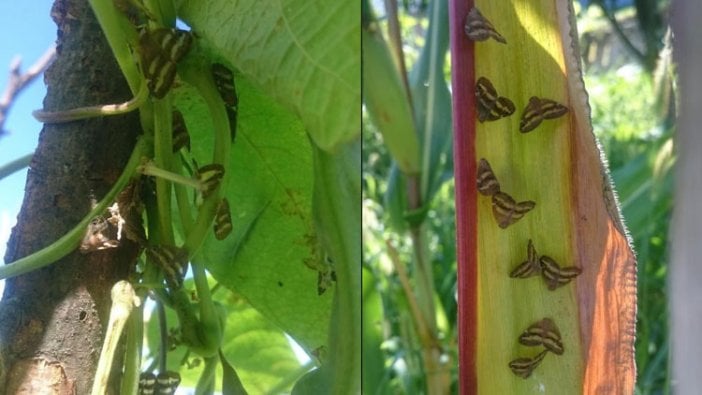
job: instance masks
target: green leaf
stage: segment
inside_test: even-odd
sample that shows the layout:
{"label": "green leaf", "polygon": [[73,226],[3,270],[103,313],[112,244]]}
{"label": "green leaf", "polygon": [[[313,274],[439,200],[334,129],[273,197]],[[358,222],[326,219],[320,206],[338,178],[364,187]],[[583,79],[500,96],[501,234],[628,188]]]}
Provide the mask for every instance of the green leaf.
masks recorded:
{"label": "green leaf", "polygon": [[[251,393],[265,393],[273,388],[277,388],[284,379],[299,374],[300,365],[283,331],[260,314],[243,300],[229,292],[220,292],[214,294],[220,308],[226,310],[227,320],[224,330],[224,339],[221,350],[222,354],[231,365],[235,367],[241,384]],[[203,370],[205,360],[194,354],[189,354],[184,346],[179,346],[168,353],[168,369],[180,371],[182,381],[181,387],[194,388]],[[146,360],[153,359],[158,352],[160,335],[157,316],[154,312],[146,323],[149,355],[146,355]],[[177,320],[172,310],[166,309],[169,328],[175,328]],[[193,288],[192,278],[186,281],[185,287]],[[216,374],[224,378],[222,368],[218,367]],[[219,381],[215,380],[215,389],[220,391]]]}
{"label": "green leaf", "polygon": [[[363,302],[363,368],[362,372],[363,388],[368,388],[389,391],[387,377],[389,373],[385,366],[385,359],[381,349],[383,341],[383,310],[381,297],[375,285],[377,280],[371,271],[363,269],[363,294],[362,298]],[[383,393],[379,391],[377,393]]]}
{"label": "green leaf", "polygon": [[298,381],[295,385],[290,395],[309,395],[324,394],[329,392],[328,374],[326,374],[325,369],[320,368],[309,372],[302,377]]}
{"label": "green leaf", "polygon": [[233,366],[229,363],[224,355],[220,352],[220,359],[223,371],[223,375],[222,384],[223,393],[234,395],[246,395],[247,393],[237,373]]}
{"label": "green leaf", "polygon": [[314,153],[315,184],[314,189],[314,220],[323,248],[333,258],[338,286],[334,290],[331,324],[329,328],[329,358],[327,363],[323,363],[322,368],[331,385],[329,389],[330,393],[343,393],[354,394],[361,390],[361,303],[358,293],[361,287],[360,269],[361,257],[361,213],[360,138],[356,143],[345,146],[332,156],[316,147]]}
{"label": "green leaf", "polygon": [[211,0],[206,2],[198,1],[184,1],[179,10],[180,17],[193,28],[199,38],[198,45],[238,69],[270,96],[298,115],[314,142],[329,152],[342,143],[354,140],[360,132],[359,105],[360,101],[360,25],[358,19],[361,4],[350,1],[331,2],[322,0],[246,1]]}
{"label": "green leaf", "polygon": [[[227,304],[229,314],[225,331],[225,339],[222,346],[222,353],[235,369],[240,381],[249,393],[254,394],[268,392],[285,378],[297,374],[300,364],[283,332],[243,301],[231,299]],[[224,368],[224,383],[233,376],[225,374],[228,369]]]}
{"label": "green leaf", "polygon": [[452,124],[451,103],[451,98],[444,73],[444,65],[449,44],[448,35],[448,2],[438,1],[431,4],[429,16],[430,23],[425,42],[417,62],[409,75],[410,86],[412,95],[417,128],[422,139],[422,182],[421,189],[423,201],[428,204],[446,179],[443,174],[446,168],[451,168],[452,162],[448,162],[452,155],[452,137],[451,128]]}
{"label": "green leaf", "polygon": [[[200,250],[199,255],[208,270],[220,284],[240,294],[265,317],[289,334],[308,352],[326,344],[330,313],[332,292],[317,294],[318,268],[322,260],[311,216],[312,172],[311,147],[300,122],[296,117],[256,89],[248,80],[237,77],[237,86],[239,93],[239,124],[225,176],[224,192],[231,208],[233,231],[226,239],[219,242],[211,231]],[[176,93],[175,105],[182,111],[193,142],[193,155],[200,165],[211,161],[212,128],[207,109],[191,88],[183,86]]]}

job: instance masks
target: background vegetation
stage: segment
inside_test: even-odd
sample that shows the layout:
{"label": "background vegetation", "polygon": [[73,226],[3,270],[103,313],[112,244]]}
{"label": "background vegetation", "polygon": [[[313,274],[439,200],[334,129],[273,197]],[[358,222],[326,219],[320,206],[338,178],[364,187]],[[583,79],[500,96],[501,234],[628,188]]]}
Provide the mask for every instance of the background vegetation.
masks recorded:
{"label": "background vegetation", "polygon": [[[672,209],[675,117],[674,72],[665,20],[669,3],[665,0],[636,1],[636,5],[597,0],[588,5],[576,4],[587,87],[589,91],[593,125],[607,159],[638,260],[639,283],[636,359],[638,369],[637,394],[669,394],[667,300],[666,283],[668,250],[668,226]],[[422,224],[425,237],[419,240],[428,251],[434,295],[433,300],[416,300],[415,293],[404,291],[426,278],[417,265],[417,241],[401,223],[408,220],[394,213],[398,206],[398,172],[380,134],[364,111],[363,156],[363,203],[364,387],[371,393],[426,393],[428,379],[433,373],[425,369],[421,355],[423,347],[415,316],[406,313],[414,303],[433,303],[435,311],[436,338],[442,351],[441,361],[450,378],[449,392],[457,392],[455,216],[451,156],[440,157],[430,177],[437,180],[436,194],[428,196]],[[401,27],[402,47],[410,76],[417,73],[429,44],[426,38],[432,16],[433,2],[405,0],[396,8]],[[393,13],[376,6],[375,11],[385,34],[387,28],[386,17]],[[435,108],[437,118],[450,119],[450,106]],[[449,82],[450,62],[446,62],[443,72],[445,84]],[[447,130],[433,130],[434,135],[450,135],[450,123]],[[437,50],[435,56],[447,57],[445,50]],[[448,29],[445,18],[438,26]]]}

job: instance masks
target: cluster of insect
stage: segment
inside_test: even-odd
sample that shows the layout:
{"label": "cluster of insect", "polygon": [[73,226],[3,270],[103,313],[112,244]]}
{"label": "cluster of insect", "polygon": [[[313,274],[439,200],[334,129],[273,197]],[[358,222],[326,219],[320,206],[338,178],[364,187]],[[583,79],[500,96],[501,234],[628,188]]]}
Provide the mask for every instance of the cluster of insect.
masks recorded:
{"label": "cluster of insect", "polygon": [[499,183],[488,161],[484,158],[479,160],[478,169],[478,177],[477,181],[478,191],[485,196],[491,196],[492,200],[493,215],[499,227],[503,229],[523,218],[525,214],[532,210],[537,204],[532,201],[523,201],[517,202],[508,194],[502,191]]}
{"label": "cluster of insect", "polygon": [[173,395],[181,381],[181,378],[178,372],[170,371],[164,371],[155,376],[153,372],[143,372],[140,374],[138,388],[138,395]]}
{"label": "cluster of insect", "polygon": [[529,239],[527,249],[527,260],[523,262],[510,273],[510,277],[515,278],[528,278],[534,276],[541,276],[545,282],[548,289],[552,291],[562,286],[567,284],[581,273],[582,269],[576,266],[562,267],[551,257],[544,255],[539,257],[531,239]]}
{"label": "cluster of insect", "polygon": [[[483,158],[479,160],[477,172],[477,188],[480,194],[491,197],[493,215],[499,227],[504,229],[518,221],[537,205],[531,200],[517,201],[510,195],[502,190],[499,182],[488,161]],[[560,332],[551,318],[545,318],[528,327],[519,337],[519,344],[532,347],[541,346],[545,348],[537,354],[529,357],[521,357],[511,361],[508,366],[514,374],[525,379],[530,377],[535,368],[540,364],[548,352],[562,356],[564,349]],[[553,291],[569,283],[583,271],[577,266],[563,267],[552,258],[546,255],[539,256],[530,238],[527,249],[527,260],[520,264],[510,273],[510,277],[522,279],[541,275],[549,291]],[[478,118],[479,122],[495,121],[513,114],[516,108],[512,100],[499,94],[490,80],[484,76],[476,80],[475,90]],[[521,133],[528,133],[534,130],[545,120],[556,119],[568,113],[568,108],[554,100],[533,96],[528,99],[528,103],[522,112],[519,128]],[[505,45],[508,41],[494,28],[493,24],[482,15],[474,6],[467,15],[464,27],[466,36],[473,41],[485,41],[491,39]]]}
{"label": "cluster of insect", "polygon": [[[160,27],[158,28],[144,28],[140,30],[137,52],[141,69],[151,96],[157,99],[164,98],[174,84],[176,78],[177,64],[191,49],[194,39],[192,33],[181,29]],[[183,281],[183,276],[187,270],[188,253],[183,248],[162,245],[150,246],[143,240],[136,240],[145,247],[148,258],[161,268],[168,286],[174,289],[181,288]],[[238,101],[233,74],[225,65],[213,63],[210,70],[213,82],[224,104],[230,124],[232,142],[235,136],[238,108]],[[107,221],[98,217],[91,223],[81,246],[81,251],[86,253],[119,246],[119,237],[114,237],[116,225],[112,225],[114,214]],[[198,182],[199,190],[204,200],[208,197],[220,186],[226,169],[220,164],[215,163],[197,167],[193,160],[193,176]],[[172,110],[172,149],[174,154],[183,150],[189,152],[191,148],[191,140],[183,114],[176,109]],[[233,228],[229,202],[224,197],[218,204],[213,228],[216,239],[223,240],[232,232]]]}
{"label": "cluster of insect", "polygon": [[[509,98],[499,95],[491,81],[485,77],[481,77],[476,81],[475,92],[478,104],[478,118],[480,122],[493,121],[512,115],[515,111],[515,105]],[[568,111],[567,107],[551,99],[532,96],[522,113],[519,130],[524,134],[533,131],[543,120],[554,119],[564,116]],[[467,37],[474,41],[485,41],[491,38],[499,43],[506,44],[506,40],[482,14],[475,6],[467,15],[464,30]]]}

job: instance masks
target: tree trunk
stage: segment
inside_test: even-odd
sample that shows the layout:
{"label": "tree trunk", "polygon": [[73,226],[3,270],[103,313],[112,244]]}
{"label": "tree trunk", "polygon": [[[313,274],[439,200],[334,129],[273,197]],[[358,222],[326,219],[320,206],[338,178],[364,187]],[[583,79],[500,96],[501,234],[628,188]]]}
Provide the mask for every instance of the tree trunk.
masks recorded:
{"label": "tree trunk", "polygon": [[702,147],[702,136],[699,129],[702,116],[699,111],[702,104],[702,80],[699,73],[702,62],[702,46],[696,26],[702,14],[702,10],[694,4],[674,2],[672,18],[675,46],[674,52],[679,72],[678,80],[680,104],[675,146],[677,155],[675,201],[670,240],[672,241],[671,259],[669,264],[670,276],[668,285],[671,326],[669,335],[671,340],[672,366],[670,380],[673,394],[697,393],[702,385],[701,366],[699,356],[702,351],[702,342],[699,337],[702,320],[702,290],[700,283],[702,276],[700,235],[702,231],[702,213],[699,209],[699,201],[702,190],[702,157],[699,152]]}
{"label": "tree trunk", "polygon": [[[110,307],[110,290],[113,284],[131,274],[139,249],[135,243],[124,242],[118,247],[85,254],[76,251],[45,268],[7,280],[0,308],[0,393],[86,394],[90,392]],[[141,129],[137,113],[44,126],[28,173],[24,199],[17,226],[13,229],[5,258],[6,262],[12,262],[52,243],[77,224],[104,195],[119,176]],[[86,0],[56,0],[51,14],[58,26],[57,59],[45,75],[48,91],[44,104],[46,110],[55,111],[90,105],[123,102],[132,96],[90,7]],[[111,393],[119,387],[113,382]]]}

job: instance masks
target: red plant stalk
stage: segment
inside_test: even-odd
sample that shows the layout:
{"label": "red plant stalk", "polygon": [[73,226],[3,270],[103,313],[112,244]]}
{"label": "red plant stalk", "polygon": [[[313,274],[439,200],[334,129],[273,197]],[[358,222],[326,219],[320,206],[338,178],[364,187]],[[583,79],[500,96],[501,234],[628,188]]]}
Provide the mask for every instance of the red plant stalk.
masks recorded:
{"label": "red plant stalk", "polygon": [[477,169],[475,156],[476,114],[475,96],[473,90],[475,84],[473,51],[474,43],[465,37],[463,30],[464,19],[473,5],[473,0],[449,0],[449,28],[452,65],[452,102],[454,141],[454,161],[456,217],[458,310],[459,385],[460,393],[466,395],[477,393],[476,359],[477,297],[477,191],[475,184],[477,177]]}

